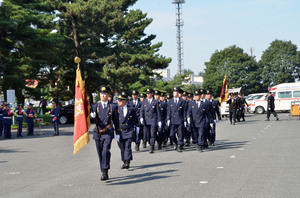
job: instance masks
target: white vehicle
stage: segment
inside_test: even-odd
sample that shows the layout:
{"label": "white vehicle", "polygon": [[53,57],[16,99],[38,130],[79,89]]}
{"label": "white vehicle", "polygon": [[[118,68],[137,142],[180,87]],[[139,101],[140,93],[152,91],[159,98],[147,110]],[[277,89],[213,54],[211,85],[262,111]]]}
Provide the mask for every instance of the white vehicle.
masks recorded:
{"label": "white vehicle", "polygon": [[[274,95],[275,111],[290,111],[292,101],[300,101],[300,82],[295,82],[297,83],[287,83],[279,84],[269,89],[269,91],[272,92],[273,97]],[[267,96],[266,98],[257,100],[251,106],[251,111],[255,111],[256,113],[260,114],[264,113],[267,109]]]}
{"label": "white vehicle", "polygon": [[254,113],[255,109],[256,108],[252,108],[252,106],[255,106],[255,102],[258,100],[264,100],[267,95],[267,93],[254,93],[256,94],[251,94],[247,96],[246,101],[249,107],[247,108],[247,112],[252,113]]}

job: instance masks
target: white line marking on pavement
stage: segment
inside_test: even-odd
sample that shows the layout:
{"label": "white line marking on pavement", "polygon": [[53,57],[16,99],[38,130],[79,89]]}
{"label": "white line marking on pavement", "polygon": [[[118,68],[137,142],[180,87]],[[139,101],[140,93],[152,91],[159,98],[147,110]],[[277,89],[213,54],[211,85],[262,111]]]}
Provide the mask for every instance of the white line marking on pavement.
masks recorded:
{"label": "white line marking on pavement", "polygon": [[235,155],[232,155],[228,158],[234,159],[235,157]]}
{"label": "white line marking on pavement", "polygon": [[5,172],[7,173],[3,173],[5,174],[12,175],[16,175],[21,173],[19,172]]}
{"label": "white line marking on pavement", "polygon": [[244,148],[239,148],[239,150],[244,150]]}
{"label": "white line marking on pavement", "polygon": [[65,184],[62,186],[67,187],[71,187],[75,184]]}
{"label": "white line marking on pavement", "polygon": [[224,167],[217,167],[217,169],[224,169]]}
{"label": "white line marking on pavement", "polygon": [[207,184],[209,182],[207,181],[201,181],[198,183],[203,184]]}

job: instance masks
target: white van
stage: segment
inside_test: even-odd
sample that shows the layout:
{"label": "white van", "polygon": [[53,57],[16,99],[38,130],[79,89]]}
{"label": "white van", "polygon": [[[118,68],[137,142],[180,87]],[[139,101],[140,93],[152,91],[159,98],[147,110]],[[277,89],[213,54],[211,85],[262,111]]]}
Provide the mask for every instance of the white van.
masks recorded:
{"label": "white van", "polygon": [[[279,84],[269,89],[269,91],[273,94],[275,101],[274,99],[275,105],[275,111],[290,111],[292,101],[300,101],[300,82],[295,82],[297,83],[287,83]],[[267,96],[266,98],[258,100],[256,100],[254,104],[251,105],[251,110],[255,110],[255,112],[260,114],[265,112],[267,109]]]}
{"label": "white van", "polygon": [[[228,116],[229,114],[229,103],[228,105],[226,101],[221,103],[220,112],[222,117]],[[228,98],[230,98],[230,94],[233,93],[240,93],[242,88],[243,87],[238,87],[240,88],[236,88],[228,89]]]}
{"label": "white van", "polygon": [[253,94],[249,94],[249,97],[246,98],[246,101],[248,105],[247,112],[252,113],[256,112],[255,111],[255,108],[252,108],[255,106],[255,102],[258,100],[264,100],[267,95],[267,93],[257,93]]}

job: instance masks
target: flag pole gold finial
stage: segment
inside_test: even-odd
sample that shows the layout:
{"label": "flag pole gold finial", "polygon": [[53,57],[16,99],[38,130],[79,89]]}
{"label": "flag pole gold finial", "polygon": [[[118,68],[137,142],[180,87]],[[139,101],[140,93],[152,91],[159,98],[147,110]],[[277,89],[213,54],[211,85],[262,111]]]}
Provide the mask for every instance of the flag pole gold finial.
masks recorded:
{"label": "flag pole gold finial", "polygon": [[75,57],[74,62],[77,63],[78,68],[79,66],[79,62],[80,64],[81,60],[79,57]]}

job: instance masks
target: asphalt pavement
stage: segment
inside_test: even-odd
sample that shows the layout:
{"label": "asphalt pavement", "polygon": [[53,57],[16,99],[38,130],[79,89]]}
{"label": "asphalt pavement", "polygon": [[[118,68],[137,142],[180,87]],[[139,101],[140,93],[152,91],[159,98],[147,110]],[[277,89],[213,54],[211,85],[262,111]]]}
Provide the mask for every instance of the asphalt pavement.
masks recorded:
{"label": "asphalt pavement", "polygon": [[52,128],[48,127],[40,129],[35,128],[36,136],[17,138],[14,131],[11,139],[4,139],[0,136],[0,197],[27,198],[48,198],[115,197],[119,198],[134,197],[182,197],[204,197],[215,198],[251,197],[255,198],[276,197],[295,198],[300,196],[300,120],[296,118],[290,118],[287,113],[281,113],[277,122],[272,116],[270,122],[265,121],[266,115],[259,115],[247,114],[246,121],[233,126],[226,120],[217,124],[217,137],[216,146],[210,148],[201,153],[197,151],[195,145],[187,146],[181,154],[175,151],[169,146],[160,151],[156,150],[154,154],[149,154],[148,149],[142,149],[138,152],[134,151],[130,170],[121,170],[120,151],[115,140],[113,140],[111,151],[111,168],[109,172],[110,180],[103,182],[99,180],[101,175],[95,144],[90,134],[91,142],[73,157],[73,126],[69,125],[60,127],[60,136],[52,136]]}

